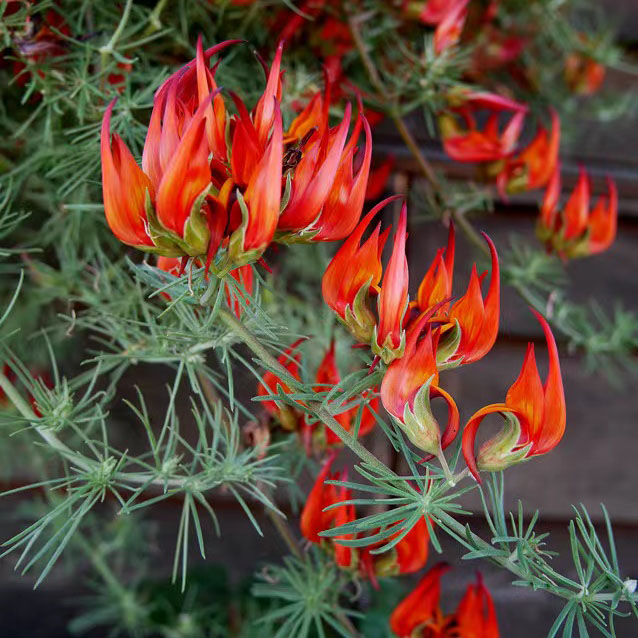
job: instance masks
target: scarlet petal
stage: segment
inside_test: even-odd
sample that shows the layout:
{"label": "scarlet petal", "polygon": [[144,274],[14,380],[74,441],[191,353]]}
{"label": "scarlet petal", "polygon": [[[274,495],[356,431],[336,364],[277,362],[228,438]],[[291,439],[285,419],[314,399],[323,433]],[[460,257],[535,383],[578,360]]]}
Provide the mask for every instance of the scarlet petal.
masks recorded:
{"label": "scarlet petal", "polygon": [[438,384],[438,372],[436,367],[435,350],[429,325],[425,336],[419,341],[422,332],[427,323],[429,316],[425,314],[408,328],[406,335],[406,344],[404,354],[401,358],[396,359],[389,365],[382,382],[380,392],[383,405],[388,412],[399,419],[403,418],[404,408],[407,403],[411,408],[416,395],[420,388],[433,376],[433,385]]}
{"label": "scarlet petal", "polygon": [[495,246],[489,237],[483,232],[484,239],[487,241],[490,251],[491,257],[491,266],[490,285],[484,303],[484,309],[482,327],[479,337],[473,342],[472,351],[468,353],[464,360],[464,363],[469,363],[477,361],[487,354],[493,346],[498,335],[500,311],[500,273],[498,257]]}
{"label": "scarlet petal", "polygon": [[390,620],[390,626],[392,631],[401,638],[410,638],[413,634],[414,630],[432,620],[440,613],[439,604],[441,590],[440,579],[451,567],[441,562],[429,570],[419,582],[414,590],[399,603],[392,613]]}
{"label": "scarlet petal", "polygon": [[324,482],[328,477],[335,457],[333,453],[325,463],[321,471],[318,475],[302,511],[300,523],[302,534],[308,540],[315,543],[320,543],[322,539],[319,535],[319,533],[329,528],[335,517],[335,510],[330,510],[327,512],[322,511],[328,506],[338,502],[336,491],[334,485],[326,485]]}
{"label": "scarlet petal", "polygon": [[282,126],[281,113],[278,105],[276,105],[274,129],[266,151],[250,180],[244,196],[249,212],[249,218],[245,233],[244,250],[264,250],[272,240],[278,222],[281,200],[282,158]]}
{"label": "scarlet petal", "polygon": [[615,239],[617,231],[618,201],[618,195],[616,186],[614,181],[609,178],[607,179],[608,189],[608,194],[607,198],[601,197],[590,214],[588,226],[590,231],[589,240],[589,253],[594,254],[602,252],[606,250],[611,246]]}
{"label": "scarlet petal", "polygon": [[119,240],[130,245],[142,245],[153,246],[153,242],[146,231],[146,222],[145,203],[147,189],[152,199],[154,195],[153,187],[149,179],[139,167],[127,147],[117,134],[113,135],[112,145],[110,139],[110,123],[112,110],[116,100],[112,100],[104,114],[101,130],[101,149],[103,196],[106,219],[112,231]]}
{"label": "scarlet petal", "polygon": [[510,388],[506,397],[506,405],[526,416],[530,431],[529,436],[533,439],[542,425],[544,406],[544,393],[541,380],[538,371],[534,351],[534,345],[529,343],[522,368],[518,378]]}
{"label": "scarlet petal", "polygon": [[402,329],[402,318],[407,305],[408,297],[409,274],[405,249],[406,240],[407,210],[405,202],[402,208],[399,222],[395,235],[393,250],[385,272],[378,301],[379,317],[377,340],[378,345],[382,347],[389,336],[392,348],[397,348],[400,344]]}
{"label": "scarlet petal", "polygon": [[489,414],[507,412],[511,410],[504,403],[499,404],[492,404],[478,410],[468,421],[463,431],[462,440],[462,451],[466,465],[478,483],[481,484],[482,482],[477,464],[475,448],[477,433],[483,419]]}
{"label": "scarlet petal", "polygon": [[477,584],[468,586],[465,594],[458,607],[455,615],[459,636],[475,636],[479,638],[499,638],[499,632],[495,609],[490,593],[484,585],[479,575]]}
{"label": "scarlet petal", "polygon": [[564,232],[565,239],[574,239],[579,238],[586,229],[589,211],[590,197],[590,183],[589,178],[585,170],[581,167],[577,184],[568,201],[564,208],[565,227]]}
{"label": "scarlet petal", "polygon": [[548,323],[539,313],[533,311],[535,315],[541,324],[546,338],[549,356],[549,363],[548,374],[543,388],[545,398],[542,425],[541,430],[534,435],[534,444],[529,455],[543,454],[554,448],[561,440],[565,430],[566,422],[566,408],[564,391],[556,342]]}
{"label": "scarlet petal", "polygon": [[201,119],[197,122],[193,121],[191,126],[180,142],[176,152],[164,173],[159,187],[157,199],[157,213],[158,219],[164,227],[183,238],[185,221],[189,218],[194,202],[210,184],[210,171],[208,163],[208,147],[205,135],[205,123]]}
{"label": "scarlet petal", "polygon": [[425,565],[428,556],[429,536],[428,530],[425,518],[421,518],[395,547],[397,555],[397,563],[400,574],[412,573],[419,570]]}

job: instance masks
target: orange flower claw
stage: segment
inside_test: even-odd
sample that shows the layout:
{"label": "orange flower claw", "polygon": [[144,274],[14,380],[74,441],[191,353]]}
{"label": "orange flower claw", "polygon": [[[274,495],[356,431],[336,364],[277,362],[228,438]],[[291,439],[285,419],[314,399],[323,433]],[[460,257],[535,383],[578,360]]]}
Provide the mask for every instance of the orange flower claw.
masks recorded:
{"label": "orange flower claw", "polygon": [[[475,413],[469,420],[463,432],[462,449],[468,467],[478,482],[481,482],[479,471],[497,471],[533,457],[551,451],[561,440],[565,430],[566,420],[565,398],[556,343],[546,320],[537,312],[533,311],[544,331],[549,355],[549,364],[546,380],[543,385],[536,365],[533,344],[529,344],[520,374],[507,393],[505,403],[488,405]],[[477,457],[475,453],[475,441],[479,427],[485,417],[496,412],[505,418],[505,424],[500,432],[482,445]]]}

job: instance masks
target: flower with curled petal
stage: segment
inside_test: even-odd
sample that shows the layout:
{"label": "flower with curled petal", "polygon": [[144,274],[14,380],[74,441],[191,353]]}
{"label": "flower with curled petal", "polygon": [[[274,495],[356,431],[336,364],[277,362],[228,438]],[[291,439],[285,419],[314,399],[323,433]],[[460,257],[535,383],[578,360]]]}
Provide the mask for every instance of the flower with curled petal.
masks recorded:
{"label": "flower with curled petal", "polygon": [[[415,446],[428,454],[443,459],[442,450],[451,444],[457,434],[459,423],[459,412],[453,398],[444,390],[438,386],[439,376],[436,361],[436,348],[438,340],[438,331],[434,336],[428,321],[432,315],[431,311],[424,314],[408,328],[406,339],[405,352],[401,358],[395,360],[389,365],[382,381],[380,393],[383,406]],[[430,404],[431,399],[441,397],[446,402],[448,409],[448,421],[446,427],[442,435],[438,422],[432,412]]]}
{"label": "flower with curled petal", "polygon": [[[546,380],[543,385],[537,368],[533,344],[529,343],[522,368],[518,378],[508,391],[505,403],[490,404],[476,412],[469,420],[463,432],[462,443],[463,454],[468,467],[477,481],[481,482],[479,471],[499,471],[520,462],[551,451],[560,441],[564,433],[566,422],[565,398],[556,343],[548,323],[540,314],[533,310],[544,331],[549,354],[549,364]],[[477,456],[475,452],[475,442],[479,427],[486,415],[500,413],[505,419],[505,425],[499,433],[482,445]]]}
{"label": "flower with curled petal", "polygon": [[581,168],[578,181],[571,195],[562,209],[558,207],[561,187],[560,166],[557,166],[546,191],[537,228],[537,236],[544,242],[549,250],[553,250],[563,258],[575,258],[599,253],[608,249],[613,243],[617,234],[618,195],[615,183],[611,178],[607,177],[607,195],[599,198],[594,208],[590,210],[591,190],[590,180],[585,170]]}

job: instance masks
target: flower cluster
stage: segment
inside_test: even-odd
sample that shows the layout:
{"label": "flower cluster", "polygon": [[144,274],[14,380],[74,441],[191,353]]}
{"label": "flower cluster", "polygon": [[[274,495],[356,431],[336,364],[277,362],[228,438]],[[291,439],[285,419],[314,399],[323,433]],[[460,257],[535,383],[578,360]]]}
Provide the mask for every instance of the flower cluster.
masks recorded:
{"label": "flower cluster", "polygon": [[[199,39],[196,58],[166,80],[156,93],[140,168],[119,135],[109,133],[114,100],[106,110],[102,126],[102,174],[105,214],[112,231],[122,242],[166,257],[206,257],[207,266],[221,253],[219,267],[228,270],[258,260],[272,241],[289,242],[331,241],[346,238],[357,224],[364,202],[371,159],[370,127],[362,113],[348,137],[352,116],[349,104],[340,125],[330,128],[328,118],[329,98],[318,92],[285,132],[280,107],[282,92],[281,60],[283,45],[278,48],[267,76],[266,88],[251,113],[237,94],[230,94],[236,113],[230,115],[224,96],[215,81],[215,67],[210,68],[211,57],[238,41],[226,41],[205,51]],[[361,130],[365,136],[363,156],[356,171],[354,158]]]}
{"label": "flower cluster", "polygon": [[398,638],[499,638],[498,624],[492,599],[479,574],[476,583],[468,586],[465,594],[454,613],[445,616],[440,608],[441,578],[450,568],[444,564],[438,564],[429,570],[422,578],[414,590],[400,602],[391,615],[390,622],[391,629]]}
{"label": "flower cluster", "polygon": [[[492,261],[489,285],[485,294],[480,290],[487,273],[479,274],[474,265],[465,293],[457,301],[452,298],[455,246],[454,226],[450,227],[447,245],[439,250],[420,284],[416,300],[410,303],[408,294],[409,278],[405,248],[407,211],[403,205],[394,238],[392,253],[384,269],[381,254],[390,230],[381,232],[379,222],[363,243],[362,238],[376,215],[395,198],[388,198],[373,208],[341,247],[325,271],[322,286],[324,299],[355,338],[366,344],[387,366],[380,389],[381,399],[385,409],[413,443],[425,453],[442,458],[442,452],[454,439],[459,429],[459,411],[453,398],[439,384],[439,371],[478,361],[490,351],[498,335],[500,298],[500,280],[498,256],[492,241],[485,235]],[[448,408],[448,422],[442,434],[429,404],[433,398],[442,398]]]}
{"label": "flower cluster", "polygon": [[[319,451],[341,445],[341,440],[329,429],[322,424],[310,421],[302,409],[296,409],[280,401],[269,399],[263,401],[263,407],[270,416],[285,429],[299,433],[309,454],[313,450]],[[335,414],[335,419],[348,433],[356,429],[358,436],[364,436],[374,428],[379,401],[374,390],[361,393]],[[336,359],[335,343],[333,339],[316,371],[314,391],[318,393],[326,393],[333,390],[342,381]],[[275,373],[269,370],[263,377],[257,387],[257,396],[266,397],[281,393],[286,394],[291,393],[291,387]],[[300,353],[296,350],[304,339],[298,339],[279,358],[279,362],[294,380],[300,381]],[[339,395],[328,403],[340,406]]]}
{"label": "flower cluster", "polygon": [[355,521],[356,517],[355,507],[352,503],[351,490],[344,486],[337,487],[331,481],[345,481],[347,477],[345,472],[331,472],[335,456],[331,454],[319,473],[301,514],[301,530],[304,537],[310,542],[322,545],[334,554],[335,562],[339,567],[355,571],[363,578],[368,579],[377,587],[377,578],[382,577],[412,573],[421,569],[427,561],[429,539],[427,523],[423,517],[386,553],[376,554],[372,551],[384,543],[399,537],[405,529],[400,527],[387,539],[383,542],[372,543],[363,547],[352,547],[339,542],[353,540],[358,536],[350,534],[328,540],[320,535],[323,531]]}
{"label": "flower cluster", "polygon": [[546,245],[548,249],[554,251],[563,258],[579,257],[599,253],[608,249],[614,241],[617,229],[618,197],[615,181],[607,177],[607,196],[600,197],[594,207],[590,208],[591,183],[586,171],[582,168],[575,188],[562,210],[558,208],[561,188],[560,167],[557,167],[547,188],[541,209],[541,214],[537,227],[537,235]]}

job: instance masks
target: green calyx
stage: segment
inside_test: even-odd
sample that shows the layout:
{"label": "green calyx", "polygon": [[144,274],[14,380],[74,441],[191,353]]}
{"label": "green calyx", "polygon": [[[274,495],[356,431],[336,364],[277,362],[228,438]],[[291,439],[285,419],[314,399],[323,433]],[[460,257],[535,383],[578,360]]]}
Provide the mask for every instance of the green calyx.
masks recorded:
{"label": "green calyx", "polygon": [[436,350],[436,354],[437,370],[442,370],[455,368],[462,364],[463,357],[459,357],[452,359],[457,352],[460,344],[462,333],[458,320],[454,320],[454,327],[445,333],[442,339],[440,339]]}
{"label": "green calyx", "polygon": [[147,220],[147,230],[149,235],[155,247],[146,247],[142,249],[167,257],[181,257],[185,256],[198,257],[206,254],[210,239],[210,234],[205,214],[203,213],[202,208],[210,188],[210,184],[196,197],[184,227],[184,236],[182,237],[164,227],[158,218],[148,190],[146,191],[145,204],[145,209]]}
{"label": "green calyx", "polygon": [[348,304],[345,309],[344,316],[341,320],[357,340],[363,343],[370,343],[376,326],[376,320],[374,315],[368,305],[368,293],[371,279],[358,290],[352,305]]}
{"label": "green calyx", "polygon": [[495,472],[503,470],[524,460],[533,444],[530,443],[522,447],[517,447],[521,432],[521,426],[518,417],[510,412],[503,413],[506,422],[500,432],[481,446],[477,460],[478,470]]}
{"label": "green calyx", "polygon": [[400,344],[395,348],[392,347],[392,342],[391,335],[388,335],[381,346],[378,345],[377,336],[377,327],[375,323],[373,330],[370,346],[374,354],[380,357],[383,362],[388,365],[394,360],[402,357],[405,351],[406,339],[406,335],[403,329],[401,333]]}
{"label": "green calyx", "polygon": [[393,416],[395,421],[414,445],[422,451],[436,456],[440,453],[440,441],[441,437],[439,425],[431,409],[430,396],[430,391],[434,376],[433,374],[419,390],[415,397],[412,410],[406,402],[402,421]]}
{"label": "green calyx", "polygon": [[245,245],[246,231],[249,220],[249,210],[241,192],[237,189],[237,199],[242,215],[242,220],[240,226],[234,231],[230,237],[228,247],[228,258],[231,263],[238,267],[251,263],[259,259],[263,253],[265,248],[259,249],[245,250]]}

